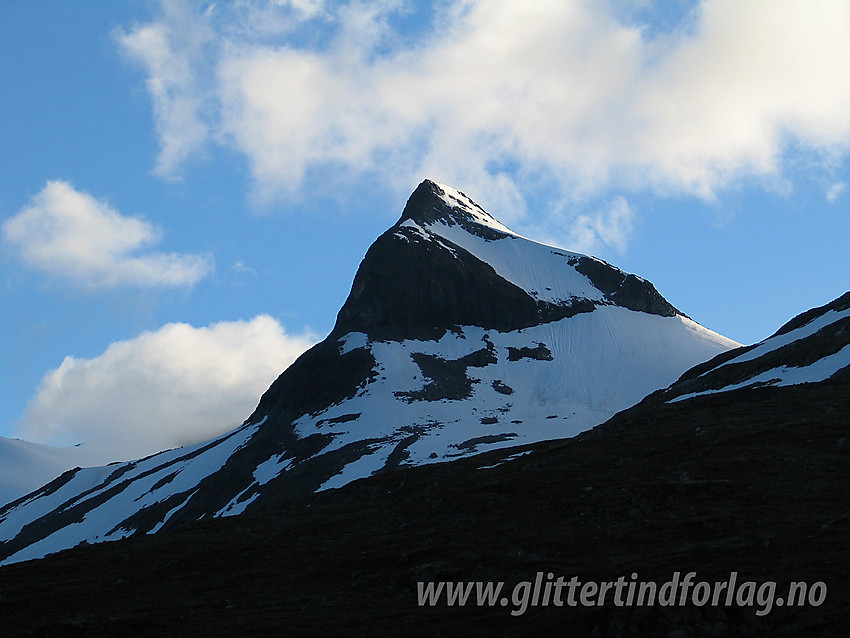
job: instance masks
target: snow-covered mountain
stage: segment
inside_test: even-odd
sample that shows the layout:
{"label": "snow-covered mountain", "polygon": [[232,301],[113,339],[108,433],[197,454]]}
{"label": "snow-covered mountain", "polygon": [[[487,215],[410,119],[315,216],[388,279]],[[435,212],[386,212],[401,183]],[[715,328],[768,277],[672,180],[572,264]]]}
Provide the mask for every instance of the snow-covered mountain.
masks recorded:
{"label": "snow-covered mountain", "polygon": [[775,387],[823,382],[831,379],[850,378],[850,291],[828,304],[806,311],[788,322],[770,337],[756,344],[722,353],[711,360],[688,371],[674,384],[653,397],[672,402],[744,388]]}
{"label": "snow-covered mountain", "polygon": [[650,283],[599,260],[543,245],[515,234],[458,191],[426,180],[412,194],[398,222],[374,242],[360,265],[349,296],[330,335],[299,358],[274,382],[243,426],[204,444],[168,451],[137,461],[72,471],[0,510],[0,556],[8,563],[37,557],[84,542],[97,542],[184,525],[200,518],[235,515],[402,466],[445,461],[499,447],[571,436],[600,423],[650,393],[675,381],[686,369],[739,345],[697,324],[673,308]]}
{"label": "snow-covered mountain", "polygon": [[15,438],[0,437],[0,505],[10,502],[25,495],[68,470],[77,467],[104,463],[110,460],[105,453],[85,444],[68,447],[59,447],[35,443]]}

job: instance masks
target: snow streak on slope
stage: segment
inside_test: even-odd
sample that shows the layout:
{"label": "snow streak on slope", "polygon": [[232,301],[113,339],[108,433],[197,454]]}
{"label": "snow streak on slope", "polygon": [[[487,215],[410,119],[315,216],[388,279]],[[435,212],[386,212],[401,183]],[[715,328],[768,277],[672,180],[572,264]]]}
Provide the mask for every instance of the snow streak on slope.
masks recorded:
{"label": "snow streak on slope", "polygon": [[156,524],[160,525],[189,499],[201,481],[222,467],[235,450],[246,443],[256,431],[260,424],[242,427],[211,442],[164,452],[138,461],[74,470],[15,503],[0,515],[0,538],[13,539],[29,524],[44,514],[57,511],[67,516],[68,524],[39,540],[20,549],[8,557],[3,564],[35,558],[85,542],[94,542],[118,539],[132,535],[136,530],[127,520],[154,504],[175,503]]}
{"label": "snow streak on slope", "polygon": [[828,304],[802,314],[781,328],[776,334],[753,346],[729,352],[686,374],[676,384],[664,391],[668,402],[676,402],[700,396],[750,387],[783,386],[822,382],[850,370],[850,292]]}
{"label": "snow streak on slope", "polygon": [[519,235],[505,226],[500,222],[485,211],[471,199],[463,193],[445,184],[435,184],[441,192],[438,192],[439,196],[448,206],[464,210],[470,219],[481,226],[487,227],[500,232],[519,237]]}

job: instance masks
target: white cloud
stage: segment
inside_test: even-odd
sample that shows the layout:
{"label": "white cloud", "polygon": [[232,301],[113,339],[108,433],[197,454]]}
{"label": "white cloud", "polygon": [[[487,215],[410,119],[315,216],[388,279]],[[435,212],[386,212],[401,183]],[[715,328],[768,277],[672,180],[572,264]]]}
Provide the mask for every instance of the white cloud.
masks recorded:
{"label": "white cloud", "polygon": [[162,147],[153,172],[163,178],[176,178],[182,165],[192,153],[201,149],[208,135],[208,127],[201,114],[205,100],[202,63],[206,46],[213,37],[205,16],[193,14],[186,2],[162,2],[164,18],[156,23],[136,26],[129,31],[117,30],[115,36],[122,50],[129,59],[143,67],[147,76],[146,86],[153,102],[157,133]]}
{"label": "white cloud", "polygon": [[[204,112],[194,109],[216,143],[231,146],[246,156],[260,200],[280,199],[300,190],[311,171],[333,168],[334,174],[361,175],[369,171],[405,189],[427,175],[477,194],[490,208],[505,206],[522,217],[527,193],[543,180],[572,200],[602,193],[609,188],[686,193],[710,199],[727,186],[746,178],[782,177],[784,153],[794,146],[841,156],[850,146],[850,4],[841,0],[704,0],[679,22],[654,30],[613,9],[611,3],[503,0],[440,2],[433,25],[408,38],[394,30],[393,19],[402,9],[400,3],[377,0],[325,6],[318,3],[281,3],[279,20],[288,19],[288,30],[278,25],[276,38],[246,18],[246,6],[274,14],[273,4],[240,3],[241,10],[223,10],[208,25],[213,33],[203,73],[196,62],[190,79],[174,78],[174,88],[207,101]],[[191,148],[167,124],[171,108],[179,120],[179,106],[154,96],[162,147]],[[161,28],[175,42],[183,37],[165,3],[163,17],[145,28]],[[215,77],[199,95],[197,76]],[[187,46],[172,43],[159,50],[186,51]],[[313,39],[297,30],[306,19]],[[293,5],[307,6],[307,13],[292,14]]]}
{"label": "white cloud", "polygon": [[830,187],[827,192],[825,197],[829,203],[834,203],[839,197],[846,188],[847,184],[844,182],[837,182]]}
{"label": "white cloud", "polygon": [[251,413],[261,395],[283,370],[315,341],[311,334],[288,335],[273,317],[262,315],[248,321],[223,322],[198,328],[182,323],[168,324],[156,331],[144,333],[132,339],[111,344],[102,354],[92,359],[66,358],[59,367],[46,375],[19,424],[20,437],[37,442],[64,445],[85,441],[90,449],[105,450],[114,458],[135,458],[168,448],[204,441],[236,427]]}
{"label": "white cloud", "polygon": [[160,233],[150,224],[137,218],[122,216],[104,201],[99,201],[89,194],[75,189],[69,182],[51,180],[32,200],[30,204],[5,222],[2,228],[5,241],[16,247],[25,263],[50,275],[65,278],[88,287],[112,287],[121,285],[146,286],[176,286],[193,285],[211,271],[212,263],[209,257],[187,254],[169,254],[158,252],[139,252],[160,240]]}
{"label": "white cloud", "polygon": [[612,248],[622,254],[625,250],[634,230],[635,214],[624,197],[616,197],[608,209],[592,215],[583,214],[578,216],[573,223],[567,244],[569,248],[576,251],[595,255],[599,253],[603,246]]}
{"label": "white cloud", "polygon": [[275,0],[277,4],[284,6],[290,6],[299,11],[308,17],[314,17],[320,14],[324,11],[324,0]]}
{"label": "white cloud", "polygon": [[257,274],[255,270],[241,261],[236,261],[231,268],[232,272],[242,273],[246,273],[250,274],[255,275]]}

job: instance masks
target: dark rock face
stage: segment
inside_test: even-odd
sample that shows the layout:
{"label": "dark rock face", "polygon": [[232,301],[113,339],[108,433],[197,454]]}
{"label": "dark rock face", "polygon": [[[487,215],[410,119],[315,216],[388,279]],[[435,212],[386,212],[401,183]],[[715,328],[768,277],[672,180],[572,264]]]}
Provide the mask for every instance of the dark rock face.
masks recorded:
{"label": "dark rock face", "polygon": [[591,257],[580,257],[575,269],[589,278],[595,287],[605,293],[607,298],[617,305],[631,310],[670,317],[681,313],[661,296],[651,283],[634,275],[625,273],[605,262]]}
{"label": "dark rock face", "polygon": [[255,422],[267,414],[270,420],[292,421],[305,414],[316,412],[354,396],[358,390],[375,378],[376,374],[373,369],[376,363],[374,357],[367,349],[357,348],[341,355],[337,343],[329,337],[303,354],[280,376],[262,396],[257,408],[247,422]]}
{"label": "dark rock face", "polygon": [[492,387],[498,392],[505,395],[510,395],[514,393],[514,389],[505,384],[500,380],[497,379],[492,382]]}
{"label": "dark rock face", "polygon": [[460,325],[474,325],[505,331],[531,326],[539,322],[538,304],[525,291],[499,276],[491,266],[481,261],[460,247],[443,240],[439,243],[425,239],[413,229],[402,227],[392,229],[380,237],[368,251],[356,274],[350,295],[340,311],[332,335],[341,336],[352,331],[364,332],[374,339],[434,338],[439,336],[447,329]]}
{"label": "dark rock face", "polygon": [[447,360],[434,355],[416,353],[411,355],[423,374],[429,381],[421,390],[395,393],[396,396],[410,402],[419,401],[461,400],[468,398],[472,391],[472,384],[479,381],[468,378],[467,367],[484,367],[497,361],[492,348],[485,348],[455,360]]}
{"label": "dark rock face", "polygon": [[549,361],[553,360],[552,353],[544,343],[538,343],[534,348],[528,347],[517,348],[511,347],[508,348],[508,361],[518,361],[525,358],[543,361]]}

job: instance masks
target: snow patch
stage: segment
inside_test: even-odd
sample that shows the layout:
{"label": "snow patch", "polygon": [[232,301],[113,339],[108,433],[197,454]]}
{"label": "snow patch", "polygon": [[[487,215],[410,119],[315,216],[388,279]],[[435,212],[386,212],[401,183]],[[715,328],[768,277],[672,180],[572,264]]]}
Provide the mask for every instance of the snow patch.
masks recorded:
{"label": "snow patch", "polygon": [[359,332],[350,332],[343,336],[338,341],[340,350],[338,354],[343,355],[359,348],[367,348],[369,344],[369,338],[365,333]]}
{"label": "snow patch", "polygon": [[449,186],[442,184],[436,184],[443,192],[439,197],[450,206],[457,206],[463,209],[473,218],[475,222],[501,232],[516,236],[520,236],[505,226],[485,211],[472,200],[463,193]]}
{"label": "snow patch", "polygon": [[334,475],[317,488],[317,492],[341,487],[359,478],[369,476],[376,471],[383,468],[392,449],[379,445],[370,446],[370,452],[365,454],[355,461],[348,464],[338,473]]}
{"label": "snow patch", "polygon": [[760,373],[746,380],[720,388],[685,394],[671,399],[668,403],[680,402],[694,397],[720,393],[747,387],[770,386],[777,386],[777,387],[821,382],[827,380],[840,370],[850,365],[850,344],[837,352],[819,359],[811,364],[803,367],[783,366]]}
{"label": "snow patch", "polygon": [[788,345],[796,341],[812,336],[822,329],[835,322],[850,316],[850,309],[840,311],[830,310],[814,319],[803,326],[784,334],[771,337],[763,341],[754,348],[743,354],[727,361],[713,370],[733,364],[754,360],[770,352]]}
{"label": "snow patch", "polygon": [[281,453],[271,457],[256,467],[253,472],[253,476],[257,484],[261,486],[276,478],[284,471],[290,468],[294,460],[291,458],[284,460],[283,457],[285,453]]}

